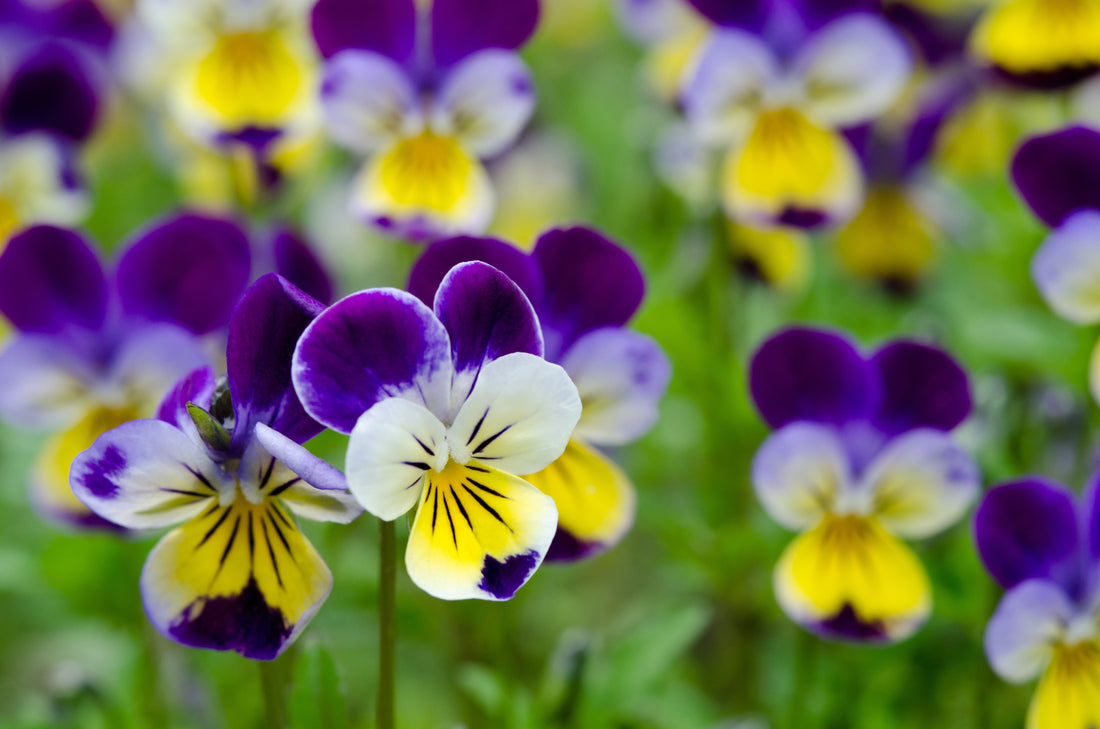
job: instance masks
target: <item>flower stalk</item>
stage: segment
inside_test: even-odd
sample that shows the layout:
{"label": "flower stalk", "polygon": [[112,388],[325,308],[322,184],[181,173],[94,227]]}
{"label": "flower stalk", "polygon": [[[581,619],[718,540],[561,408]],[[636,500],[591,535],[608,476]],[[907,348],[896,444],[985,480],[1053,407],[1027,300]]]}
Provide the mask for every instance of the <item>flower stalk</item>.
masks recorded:
{"label": "flower stalk", "polygon": [[396,553],[395,522],[380,520],[380,549],[379,554],[380,564],[379,587],[379,673],[376,724],[377,729],[393,729],[395,722],[394,696],[395,690],[396,605],[395,596],[396,568]]}

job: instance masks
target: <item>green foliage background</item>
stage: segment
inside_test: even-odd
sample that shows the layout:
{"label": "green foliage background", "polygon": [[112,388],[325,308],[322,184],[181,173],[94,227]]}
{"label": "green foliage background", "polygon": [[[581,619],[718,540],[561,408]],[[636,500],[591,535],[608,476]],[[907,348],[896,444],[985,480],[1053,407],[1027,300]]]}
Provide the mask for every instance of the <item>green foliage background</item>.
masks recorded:
{"label": "green foliage background", "polygon": [[[781,615],[771,593],[771,569],[791,535],[770,521],[752,496],[747,465],[766,432],[746,396],[745,372],[749,354],[763,337],[789,321],[811,321],[847,328],[868,346],[900,333],[939,339],[973,372],[978,409],[962,435],[979,456],[987,484],[1026,472],[1042,472],[1080,487],[1092,467],[1098,420],[1086,387],[1087,359],[1097,334],[1060,321],[1038,298],[1028,274],[1029,259],[1045,233],[1010,191],[1002,175],[952,183],[971,224],[948,245],[930,280],[911,298],[892,295],[841,272],[826,236],[815,243],[812,283],[801,295],[784,296],[739,278],[715,221],[698,218],[652,174],[649,147],[662,117],[637,78],[641,54],[606,19],[590,42],[569,45],[541,36],[528,53],[540,91],[539,124],[565,134],[578,149],[585,176],[583,202],[572,218],[598,225],[633,249],[649,275],[649,296],[635,326],[664,343],[676,373],[658,425],[645,439],[615,455],[636,483],[640,498],[637,526],[616,550],[578,566],[547,566],[508,604],[444,603],[419,592],[399,569],[399,724],[409,729],[578,727],[584,729],[1008,729],[1022,726],[1031,688],[1005,686],[987,668],[980,638],[1000,593],[981,570],[965,523],[917,547],[935,583],[935,615],[921,633],[900,646],[867,649],[828,644],[806,635]],[[40,437],[8,426],[0,438],[0,728],[22,729],[46,727],[211,729],[260,726],[261,711],[258,669],[235,655],[186,650],[155,635],[143,616],[137,587],[140,568],[152,541],[66,534],[42,522],[28,505],[23,485]],[[303,524],[336,576],[333,594],[291,653],[276,665],[287,677],[293,727],[371,727],[376,676],[377,523],[368,515],[349,527]],[[146,120],[133,113],[89,159],[96,204],[87,229],[110,249],[149,217],[175,208],[178,193],[141,129]],[[371,265],[351,268],[342,288],[402,283],[415,249],[364,237]],[[332,153],[280,210],[300,215],[298,202],[345,160]],[[316,449],[341,464],[343,440],[330,434],[315,441]]]}

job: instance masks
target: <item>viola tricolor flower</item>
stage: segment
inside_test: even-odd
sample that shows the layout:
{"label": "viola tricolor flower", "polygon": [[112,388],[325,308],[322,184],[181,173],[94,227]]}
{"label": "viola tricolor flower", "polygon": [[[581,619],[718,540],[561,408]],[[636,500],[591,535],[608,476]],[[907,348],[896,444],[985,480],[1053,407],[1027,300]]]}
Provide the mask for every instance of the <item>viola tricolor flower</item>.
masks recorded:
{"label": "viola tricolor flower", "polygon": [[1065,486],[1035,476],[997,486],[986,495],[975,516],[974,529],[978,551],[990,575],[1007,590],[985,631],[985,649],[990,665],[1001,678],[1012,683],[1026,683],[1041,677],[1027,716],[1026,729],[1090,729],[1100,724],[1100,683],[1095,679],[1100,672],[1100,607],[1097,577],[1100,573],[1100,541],[1099,482],[1094,480],[1080,501]]}
{"label": "viola tricolor flower", "polygon": [[722,202],[730,218],[757,227],[783,224],[810,227],[848,219],[858,211],[863,195],[863,181],[856,155],[840,131],[870,121],[888,109],[900,93],[910,74],[913,61],[903,39],[882,17],[867,10],[873,4],[854,0],[827,2],[816,0],[692,0],[692,5],[722,28],[713,34],[681,96],[686,114],[704,142],[729,148],[721,175]]}
{"label": "viola tricolor flower", "polygon": [[198,369],[179,382],[160,406],[157,418],[128,422],[103,434],[72,463],[71,482],[74,493],[100,517],[132,529],[156,529],[183,523],[161,539],[148,556],[141,577],[141,591],[148,618],[162,634],[186,646],[233,651],[251,659],[273,660],[295,640],[332,590],[332,574],[298,527],[294,517],[348,524],[362,512],[346,489],[344,475],[299,445],[324,430],[303,411],[290,383],[291,358],[297,338],[324,306],[276,274],[267,274],[251,286],[233,312],[228,339],[226,384],[220,388],[210,367]]}
{"label": "viola tricolor flower", "polygon": [[538,0],[433,0],[430,10],[418,11],[416,0],[378,0],[365,9],[351,0],[319,0],[312,13],[316,42],[327,60],[321,94],[325,123],[334,141],[368,158],[353,184],[351,208],[357,217],[410,238],[432,238],[451,232],[480,232],[490,223],[494,207],[494,190],[481,160],[503,153],[516,139],[534,111],[535,97],[531,73],[515,52],[535,30],[539,12]]}
{"label": "viola tricolor flower", "polygon": [[395,289],[373,289],[350,295],[329,308],[305,331],[294,355],[294,384],[307,412],[334,431],[351,434],[346,459],[349,489],[369,513],[390,522],[418,505],[405,554],[410,579],[428,593],[443,599],[508,599],[529,579],[546,554],[557,528],[555,501],[518,476],[541,471],[564,452],[582,409],[576,387],[562,368],[542,359],[543,340],[533,308],[519,287],[499,270],[478,261],[455,266],[443,279],[434,298],[434,311],[412,295]]}
{"label": "viola tricolor flower", "polygon": [[1100,68],[1100,4],[1093,0],[990,0],[988,9],[980,19],[971,36],[971,49],[977,60],[995,68],[1008,78],[1028,85],[1061,86],[1078,82]]}
{"label": "viola tricolor flower", "polygon": [[111,526],[85,508],[70,492],[68,477],[70,462],[102,433],[128,420],[151,415],[166,392],[184,374],[210,361],[200,337],[224,327],[235,302],[248,283],[250,263],[247,238],[234,225],[186,215],[148,228],[124,251],[112,276],[105,272],[90,244],[76,232],[45,226],[34,227],[14,237],[0,257],[0,311],[18,332],[0,354],[0,378],[6,385],[0,397],[0,415],[13,426],[55,432],[42,449],[32,473],[31,498],[45,514],[78,526]]}
{"label": "viola tricolor flower", "polygon": [[0,248],[14,233],[36,224],[50,224],[64,226],[76,224],[85,216],[89,203],[87,194],[76,171],[73,158],[68,148],[49,135],[37,133],[0,139]]}
{"label": "viola tricolor flower", "polygon": [[750,373],[750,392],[763,419],[776,431],[762,444],[753,461],[752,479],[758,498],[771,517],[785,527],[803,532],[786,550],[775,570],[774,583],[779,606],[797,623],[824,637],[857,642],[889,642],[907,638],[923,624],[932,609],[931,585],[919,558],[898,538],[928,538],[957,522],[977,495],[981,479],[974,461],[948,434],[970,413],[971,403],[966,373],[943,350],[912,341],[896,340],[864,358],[844,336],[813,329],[788,329],[765,342],[753,357]]}
{"label": "viola tricolor flower", "polygon": [[537,313],[546,359],[563,367],[579,390],[583,411],[567,447],[556,461],[524,478],[554,499],[558,512],[558,531],[546,559],[574,560],[600,552],[617,543],[633,524],[636,495],[627,475],[594,446],[609,447],[624,445],[643,436],[657,420],[658,406],[670,378],[670,363],[660,346],[649,337],[625,328],[643,301],[645,285],[641,270],[626,250],[594,230],[580,227],[545,231],[529,255],[498,239],[461,237],[435,243],[427,249],[410,273],[409,291],[426,303],[436,298],[449,269],[466,261],[482,261],[506,273],[526,294]]}
{"label": "viola tricolor flower", "polygon": [[[1100,130],[1077,126],[1029,139],[1020,147],[1012,163],[1012,178],[1021,195],[1033,211],[1052,231],[1033,257],[1031,267],[1032,278],[1047,304],[1060,316],[1076,324],[1089,325],[1100,323],[1100,165]],[[1090,370],[1090,383],[1094,398],[1100,401],[1100,343],[1094,350]]]}

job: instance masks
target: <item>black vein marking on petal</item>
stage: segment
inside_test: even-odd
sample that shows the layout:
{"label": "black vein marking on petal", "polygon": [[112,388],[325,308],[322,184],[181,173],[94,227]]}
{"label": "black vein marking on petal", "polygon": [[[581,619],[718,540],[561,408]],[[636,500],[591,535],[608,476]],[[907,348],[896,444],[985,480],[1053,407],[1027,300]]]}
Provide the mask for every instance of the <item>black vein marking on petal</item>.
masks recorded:
{"label": "black vein marking on petal", "polygon": [[434,458],[435,456],[435,452],[421,441],[415,434],[411,434],[413,438],[426,453],[430,456]]}
{"label": "black vein marking on petal", "polygon": [[269,518],[265,513],[265,518],[261,521],[263,528],[266,545],[279,586],[283,588],[283,583],[281,579],[281,574],[276,556],[268,529],[268,524]]}
{"label": "black vein marking on petal", "polygon": [[223,513],[217,521],[206,533],[197,546],[196,549],[201,548],[219,528],[229,516],[231,510],[229,508],[225,508]]}
{"label": "black vein marking on petal", "polygon": [[263,490],[267,485],[271,478],[276,462],[276,458],[271,458],[268,466],[265,472],[261,475],[260,481],[259,490]]}
{"label": "black vein marking on petal", "polygon": [[453,518],[446,495],[444,492],[443,499],[446,513],[450,527],[453,542],[456,550],[457,550],[457,537]]}
{"label": "black vein marking on petal", "polygon": [[403,461],[402,464],[408,466],[416,468],[425,471],[430,470],[430,465],[426,463],[422,462],[414,461]]}
{"label": "black vein marking on petal", "polygon": [[[435,487],[433,494],[433,506],[431,527],[433,536],[436,526],[438,510],[439,493],[439,489]],[[429,482],[428,490],[432,490],[433,485]]]}
{"label": "black vein marking on petal", "polygon": [[277,487],[270,492],[269,496],[272,497],[278,496],[297,483],[302,480],[300,477],[296,477]]}
{"label": "black vein marking on petal", "polygon": [[471,463],[465,465],[465,469],[476,471],[482,473],[490,473],[489,469],[477,466]]}
{"label": "black vein marking on petal", "polygon": [[189,464],[181,462],[185,469],[189,472],[207,488],[211,491],[216,493],[217,491],[204,474],[190,466]]}
{"label": "black vein marking on petal", "polygon": [[487,486],[472,478],[468,478],[467,481],[475,487],[485,492],[503,499],[509,500],[511,498]]}
{"label": "black vein marking on petal", "polygon": [[278,506],[274,503],[269,503],[269,507],[289,529],[293,529],[294,525]]}
{"label": "black vein marking on petal", "polygon": [[[277,520],[272,519],[271,524],[291,559],[296,563],[296,559],[283,532],[281,527],[279,525]],[[276,507],[272,507],[274,511],[278,514],[278,510]]]}
{"label": "black vein marking on petal", "polygon": [[161,488],[160,490],[164,492],[173,493],[196,498],[207,498],[211,495],[188,490],[168,488]]}
{"label": "black vein marking on petal", "polygon": [[249,547],[249,556],[250,566],[254,564],[255,539],[254,528],[254,517],[252,510],[249,510],[248,515],[248,525]]}
{"label": "black vein marking on petal", "polygon": [[477,422],[470,435],[466,443],[467,447],[472,442],[479,432],[489,412],[489,408],[486,408],[486,410]]}
{"label": "black vein marking on petal", "polygon": [[216,579],[222,568],[227,560],[229,554],[235,542],[235,539],[238,533],[242,517],[238,514],[237,518],[227,543],[219,560],[219,565],[214,577]]}
{"label": "black vein marking on petal", "polygon": [[452,486],[451,491],[452,495],[460,511],[472,533],[474,531],[472,522],[457,492],[456,492]]}
{"label": "black vein marking on petal", "polygon": [[477,501],[482,508],[492,515],[495,519],[514,533],[514,531],[508,523],[502,518],[498,512],[489,505],[476,493],[463,483],[463,488]]}
{"label": "black vein marking on petal", "polygon": [[482,441],[473,451],[475,455],[480,453],[497,439],[513,427],[514,423],[503,428],[498,432]]}
{"label": "black vein marking on petal", "polygon": [[418,485],[426,477],[422,474],[416,477],[413,482],[406,486],[404,490],[408,490]]}

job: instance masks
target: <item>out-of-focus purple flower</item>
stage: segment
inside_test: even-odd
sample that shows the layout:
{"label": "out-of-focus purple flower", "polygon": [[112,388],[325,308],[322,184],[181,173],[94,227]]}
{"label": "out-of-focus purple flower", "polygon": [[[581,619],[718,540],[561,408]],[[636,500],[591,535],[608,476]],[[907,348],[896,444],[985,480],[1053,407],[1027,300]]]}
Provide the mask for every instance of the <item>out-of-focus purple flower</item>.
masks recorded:
{"label": "out-of-focus purple flower", "polygon": [[892,642],[909,637],[925,622],[932,608],[931,584],[918,558],[898,537],[917,539],[931,536],[957,523],[978,493],[981,477],[971,457],[949,435],[970,413],[971,402],[966,374],[944,350],[912,341],[896,339],[865,358],[846,337],[820,330],[791,328],[768,339],[754,355],[750,369],[750,391],[761,416],[775,431],[758,450],[752,465],[752,483],[765,510],[781,525],[803,533],[784,551],[773,580],[780,607],[797,623],[824,637],[856,642]]}
{"label": "out-of-focus purple flower", "polygon": [[656,421],[658,404],[670,379],[670,363],[657,342],[625,327],[642,303],[645,286],[641,270],[624,248],[592,229],[582,227],[544,232],[529,255],[498,239],[461,237],[438,242],[427,248],[410,273],[409,291],[426,303],[434,300],[441,282],[452,267],[467,261],[482,261],[506,273],[526,293],[538,316],[547,359],[564,367],[580,393],[583,410],[566,451],[545,469],[524,477],[555,500],[558,508],[558,532],[546,558],[553,560],[573,560],[602,551],[617,543],[632,526],[636,499],[634,488],[624,473],[613,462],[591,446],[620,446],[642,437]]}
{"label": "out-of-focus purple flower", "polygon": [[530,578],[547,553],[556,532],[557,510],[553,500],[519,476],[541,471],[564,452],[582,411],[577,389],[562,368],[543,359],[543,336],[531,304],[519,286],[498,269],[482,262],[467,262],[451,268],[435,292],[433,309],[412,295],[395,289],[372,289],[347,296],[324,312],[304,333],[295,352],[292,378],[306,411],[327,427],[350,435],[346,461],[349,488],[366,510],[384,520],[395,520],[419,503],[406,552],[406,564],[411,579],[426,592],[443,599],[508,600]]}
{"label": "out-of-focus purple flower", "polygon": [[327,597],[333,583],[330,571],[296,524],[293,516],[347,524],[363,512],[347,491],[344,475],[300,446],[324,428],[305,413],[291,386],[291,359],[298,337],[324,306],[276,274],[267,274],[250,287],[234,310],[229,326],[227,379],[221,387],[210,368],[199,368],[181,380],[162,403],[155,419],[130,421],[101,435],[72,463],[71,488],[100,517],[132,529],[155,529],[183,523],[160,540],[147,559],[141,578],[142,599],[150,621],[164,636],[190,647],[235,651],[251,659],[273,660],[294,641]]}
{"label": "out-of-focus purple flower", "polygon": [[380,0],[366,9],[349,0],[320,0],[313,10],[313,28],[318,47],[327,59],[321,93],[325,124],[334,141],[368,158],[353,184],[351,207],[359,218],[412,239],[428,239],[456,232],[479,232],[489,224],[494,208],[493,187],[480,160],[500,154],[514,142],[534,111],[535,95],[531,74],[515,52],[533,34],[539,15],[538,0],[436,0],[427,11],[419,12],[415,0]]}
{"label": "out-of-focus purple flower", "polygon": [[1025,683],[1042,676],[1028,712],[1028,729],[1090,729],[1100,716],[1100,699],[1094,678],[1100,669],[1100,626],[1098,579],[1100,572],[1100,514],[1097,510],[1100,481],[1094,480],[1080,501],[1065,486],[1035,476],[999,485],[988,492],[974,516],[974,537],[986,570],[1007,591],[985,630],[985,651],[992,669],[1007,682]]}
{"label": "out-of-focus purple flower", "polygon": [[846,220],[857,212],[863,196],[863,179],[855,154],[839,130],[867,123],[888,110],[910,76],[912,57],[903,39],[868,2],[844,1],[823,2],[712,0],[693,0],[694,7],[723,28],[712,35],[681,95],[685,113],[703,141],[728,148],[721,181],[723,204],[730,218],[754,226],[790,225],[809,227]]}

